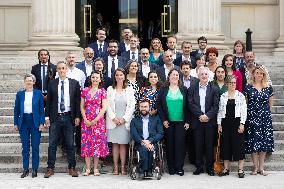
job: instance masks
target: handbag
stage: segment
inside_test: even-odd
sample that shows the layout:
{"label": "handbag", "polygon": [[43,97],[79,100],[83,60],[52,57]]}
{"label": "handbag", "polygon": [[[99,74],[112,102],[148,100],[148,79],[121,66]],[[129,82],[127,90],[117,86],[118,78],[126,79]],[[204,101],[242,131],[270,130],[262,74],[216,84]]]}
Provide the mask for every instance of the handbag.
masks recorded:
{"label": "handbag", "polygon": [[221,136],[219,132],[218,137],[218,142],[215,155],[214,170],[214,171],[216,174],[220,174],[222,172],[223,168],[223,167],[220,161],[220,143],[221,137],[219,136]]}

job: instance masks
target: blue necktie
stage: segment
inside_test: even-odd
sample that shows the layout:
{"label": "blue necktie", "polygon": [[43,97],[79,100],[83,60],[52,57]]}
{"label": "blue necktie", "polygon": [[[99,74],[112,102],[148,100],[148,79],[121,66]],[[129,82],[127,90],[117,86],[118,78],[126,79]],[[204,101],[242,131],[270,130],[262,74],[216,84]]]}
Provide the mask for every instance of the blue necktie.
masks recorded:
{"label": "blue necktie", "polygon": [[42,81],[42,90],[43,92],[47,91],[46,78],[46,73],[45,68],[46,70],[46,65],[44,65],[46,64],[42,65],[43,70]]}
{"label": "blue necktie", "polygon": [[64,112],[65,108],[64,101],[64,81],[61,81],[62,85],[61,86],[61,96],[60,107],[60,111],[63,112]]}
{"label": "blue necktie", "polygon": [[102,44],[100,42],[99,49],[99,54],[101,57],[103,52],[102,51]]}
{"label": "blue necktie", "polygon": [[135,60],[135,52],[132,52],[132,60]]}
{"label": "blue necktie", "polygon": [[114,74],[115,70],[115,61],[113,57],[112,59],[112,63],[111,72],[111,77],[110,75],[111,79],[113,74]]}

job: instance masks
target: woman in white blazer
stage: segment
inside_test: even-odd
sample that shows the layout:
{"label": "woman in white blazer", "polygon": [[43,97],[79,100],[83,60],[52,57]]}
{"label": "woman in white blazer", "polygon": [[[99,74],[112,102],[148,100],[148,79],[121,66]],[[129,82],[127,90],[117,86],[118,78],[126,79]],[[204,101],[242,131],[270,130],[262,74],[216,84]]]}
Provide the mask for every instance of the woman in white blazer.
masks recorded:
{"label": "woman in white blazer", "polygon": [[120,157],[121,163],[121,175],[126,175],[127,174],[125,165],[126,163],[127,146],[131,139],[130,132],[130,123],[132,119],[135,108],[136,100],[135,102],[134,91],[133,87],[128,87],[127,84],[126,75],[124,70],[120,68],[115,70],[114,75],[113,85],[107,88],[107,101],[108,101],[106,117],[106,123],[108,142],[112,142],[112,149],[114,165],[113,171],[113,175],[119,175],[118,162]]}
{"label": "woman in white blazer", "polygon": [[236,78],[233,74],[226,77],[226,84],[228,87],[228,91],[222,94],[220,98],[219,107],[219,111],[217,116],[218,132],[222,133],[221,142],[221,156],[224,161],[224,169],[220,176],[224,176],[229,175],[229,160],[238,161],[238,167],[239,169],[238,174],[239,178],[244,178],[244,173],[243,169],[245,156],[244,128],[247,116],[247,109],[246,100],[243,94],[236,89]]}

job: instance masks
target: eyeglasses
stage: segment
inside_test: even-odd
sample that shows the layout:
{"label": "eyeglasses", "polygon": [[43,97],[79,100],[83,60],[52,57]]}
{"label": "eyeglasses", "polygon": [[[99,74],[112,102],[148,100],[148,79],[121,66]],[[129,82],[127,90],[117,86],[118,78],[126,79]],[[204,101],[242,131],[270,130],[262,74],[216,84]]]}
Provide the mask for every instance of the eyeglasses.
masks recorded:
{"label": "eyeglasses", "polygon": [[229,84],[234,85],[237,83],[235,82],[228,82]]}

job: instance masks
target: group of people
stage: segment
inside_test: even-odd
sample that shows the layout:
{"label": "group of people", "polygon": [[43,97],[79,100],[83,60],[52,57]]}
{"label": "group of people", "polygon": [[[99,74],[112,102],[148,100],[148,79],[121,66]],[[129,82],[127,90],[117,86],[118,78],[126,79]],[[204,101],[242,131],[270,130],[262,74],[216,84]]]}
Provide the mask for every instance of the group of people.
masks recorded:
{"label": "group of people", "polygon": [[41,133],[45,128],[49,128],[49,140],[47,169],[43,177],[48,178],[54,175],[56,156],[56,151],[59,141],[63,141],[67,155],[69,175],[77,177],[74,141],[80,155],[85,159],[86,167],[83,175],[88,176],[91,172],[91,158],[93,158],[93,175],[100,176],[98,165],[99,159],[110,155],[109,142],[111,146],[113,162],[113,175],[127,175],[126,169],[128,145],[133,138],[141,159],[140,166],[141,172],[146,174],[151,173],[153,159],[152,155],[158,142],[164,139],[168,171],[170,175],[184,175],[184,161],[187,153],[190,162],[195,165],[197,169],[192,174],[197,175],[205,172],[212,177],[216,174],[213,169],[214,157],[214,148],[217,142],[217,133],[221,133],[221,156],[224,161],[224,168],[220,176],[229,175],[229,164],[231,160],[238,161],[238,176],[243,179],[245,153],[251,154],[254,166],[251,175],[261,174],[265,176],[264,163],[266,154],[274,151],[274,145],[271,112],[273,100],[273,88],[266,67],[255,63],[255,56],[253,52],[245,52],[244,44],[238,40],[234,45],[234,54],[226,54],[219,64],[218,59],[218,51],[215,47],[207,48],[207,39],[203,36],[197,39],[199,49],[193,51],[191,42],[183,41],[181,47],[182,53],[176,50],[177,39],[174,35],[167,38],[167,50],[163,51],[161,41],[157,38],[152,39],[150,49],[145,48],[139,49],[139,40],[128,27],[122,31],[125,40],[119,44],[116,40],[105,41],[105,29],[97,29],[97,36],[98,40],[85,49],[83,53],[85,60],[76,64],[76,55],[72,52],[66,52],[65,61],[60,61],[54,66],[50,61],[50,54],[45,48],[38,51],[39,64],[33,66],[31,73],[24,76],[25,90],[18,92],[16,96],[14,115],[14,126],[20,133],[23,149],[23,169],[22,178],[29,175],[29,164],[30,138],[32,146],[32,177],[36,177],[39,164],[39,149]]}

